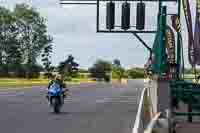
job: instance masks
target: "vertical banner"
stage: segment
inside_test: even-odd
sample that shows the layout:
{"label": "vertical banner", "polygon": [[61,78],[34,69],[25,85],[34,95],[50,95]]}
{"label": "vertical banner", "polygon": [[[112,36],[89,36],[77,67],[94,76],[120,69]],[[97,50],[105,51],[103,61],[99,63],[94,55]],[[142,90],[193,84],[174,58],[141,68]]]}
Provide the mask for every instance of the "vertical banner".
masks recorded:
{"label": "vertical banner", "polygon": [[195,27],[194,40],[194,44],[195,54],[196,64],[199,65],[200,65],[200,0],[196,0],[196,18]]}
{"label": "vertical banner", "polygon": [[193,33],[192,24],[192,20],[190,8],[189,1],[187,0],[182,0],[183,7],[186,21],[188,32],[188,55],[189,63],[193,66],[195,66],[196,62],[194,51],[194,44]]}
{"label": "vertical banner", "polygon": [[173,31],[168,25],[166,32],[167,39],[166,42],[167,45],[166,46],[168,54],[168,60],[170,64],[175,64],[176,62],[175,47],[175,36]]}
{"label": "vertical banner", "polygon": [[173,31],[168,25],[166,32],[166,37],[167,37],[166,41],[166,45],[168,58],[169,68],[168,75],[170,79],[171,79],[175,78],[175,74],[176,70],[175,72],[174,67],[172,67],[176,62],[175,47],[176,46],[175,43],[175,36]]}
{"label": "vertical banner", "polygon": [[179,15],[173,15],[172,17],[171,15],[172,25],[172,26],[176,32],[181,33],[181,31],[180,18],[177,16]]}

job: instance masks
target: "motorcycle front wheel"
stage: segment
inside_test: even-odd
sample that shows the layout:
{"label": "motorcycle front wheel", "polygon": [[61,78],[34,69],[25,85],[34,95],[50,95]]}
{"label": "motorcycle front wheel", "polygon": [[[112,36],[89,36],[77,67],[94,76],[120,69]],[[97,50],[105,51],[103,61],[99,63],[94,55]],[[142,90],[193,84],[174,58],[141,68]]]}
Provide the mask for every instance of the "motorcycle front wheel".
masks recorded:
{"label": "motorcycle front wheel", "polygon": [[54,108],[54,113],[60,113],[60,103],[58,98],[53,98],[52,100],[53,110]]}

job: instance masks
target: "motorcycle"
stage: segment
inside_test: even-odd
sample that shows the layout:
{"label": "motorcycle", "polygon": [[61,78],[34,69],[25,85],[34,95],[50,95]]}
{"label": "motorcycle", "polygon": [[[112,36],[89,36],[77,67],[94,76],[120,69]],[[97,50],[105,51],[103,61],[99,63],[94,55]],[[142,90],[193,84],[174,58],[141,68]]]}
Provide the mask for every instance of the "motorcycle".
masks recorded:
{"label": "motorcycle", "polygon": [[54,111],[54,113],[60,113],[61,107],[63,106],[64,102],[63,92],[61,88],[57,85],[51,85],[53,86],[49,88],[48,91],[48,98],[50,107],[52,107]]}

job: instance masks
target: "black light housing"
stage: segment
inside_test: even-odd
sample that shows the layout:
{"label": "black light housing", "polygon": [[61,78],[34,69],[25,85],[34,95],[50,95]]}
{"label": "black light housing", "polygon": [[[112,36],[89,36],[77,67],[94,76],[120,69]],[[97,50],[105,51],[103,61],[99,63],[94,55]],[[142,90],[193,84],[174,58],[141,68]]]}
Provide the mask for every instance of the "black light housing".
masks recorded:
{"label": "black light housing", "polygon": [[139,30],[143,30],[145,27],[145,3],[141,2],[139,3],[137,3],[137,9],[136,24],[136,29]]}
{"label": "black light housing", "polygon": [[110,30],[113,29],[114,29],[115,19],[115,3],[114,3],[111,1],[112,2],[108,2],[106,5],[106,28]]}
{"label": "black light housing", "polygon": [[121,28],[125,30],[128,30],[130,27],[130,3],[124,2],[122,5],[122,9],[121,24]]}

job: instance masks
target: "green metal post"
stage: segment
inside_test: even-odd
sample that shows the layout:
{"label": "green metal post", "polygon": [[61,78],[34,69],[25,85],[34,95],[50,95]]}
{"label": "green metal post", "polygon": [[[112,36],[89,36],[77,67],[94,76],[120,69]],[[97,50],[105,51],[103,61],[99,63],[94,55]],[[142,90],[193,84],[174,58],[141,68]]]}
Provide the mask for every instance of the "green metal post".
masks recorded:
{"label": "green metal post", "polygon": [[153,49],[152,49],[154,57],[154,61],[155,59],[153,66],[153,72],[158,74],[161,75],[166,72],[166,58],[167,60],[166,51],[166,33],[165,35],[166,31],[166,26],[167,14],[167,10],[166,6],[162,6],[160,10],[159,8],[160,15],[157,16],[160,16],[158,21],[158,29],[155,41],[154,42]]}
{"label": "green metal post", "polygon": [[162,1],[159,1],[159,13],[161,14],[162,5]]}
{"label": "green metal post", "polygon": [[161,20],[160,18],[160,31],[159,29],[160,34],[160,38],[159,42],[160,48],[159,65],[160,65],[159,67],[161,71],[160,72],[162,73],[167,71],[165,71],[166,69],[166,58],[167,60],[166,53],[166,44],[165,46],[166,42],[166,31],[167,15],[167,7],[165,6],[164,5],[161,9],[162,14],[160,16]]}
{"label": "green metal post", "polygon": [[[180,79],[180,71],[181,57],[181,44],[180,37],[181,39],[180,33],[177,33],[177,63],[176,61],[177,65],[177,78]],[[180,20],[181,12],[181,0],[178,0],[178,17]]]}
{"label": "green metal post", "polygon": [[157,23],[158,27],[157,25],[158,29],[156,30],[159,30],[159,23],[161,12],[162,7],[162,3],[163,2],[159,1],[158,6],[158,17],[157,21],[158,19]]}

